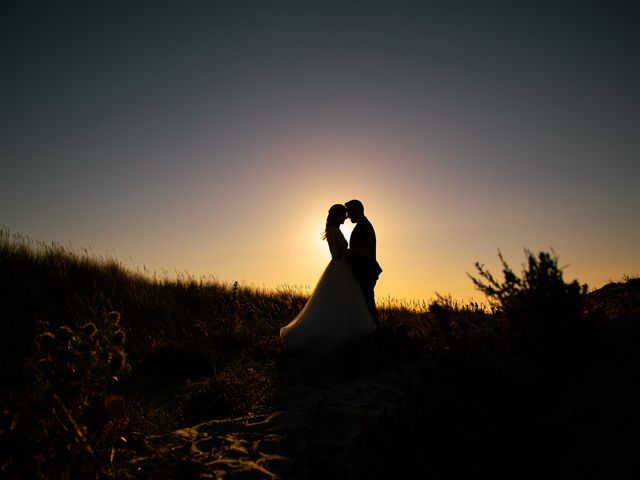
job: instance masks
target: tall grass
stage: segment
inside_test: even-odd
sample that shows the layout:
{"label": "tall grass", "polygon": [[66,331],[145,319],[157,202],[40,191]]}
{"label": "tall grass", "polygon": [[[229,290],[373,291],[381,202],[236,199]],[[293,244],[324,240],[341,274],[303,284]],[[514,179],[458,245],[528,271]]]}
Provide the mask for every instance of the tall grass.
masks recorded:
{"label": "tall grass", "polygon": [[[584,315],[584,290],[566,287],[554,258],[540,255],[520,279],[509,270],[503,283],[478,266],[479,274],[490,283],[475,282],[485,293],[502,292],[490,308],[479,304],[462,305],[445,296],[430,302],[410,302],[389,298],[378,302],[382,327],[376,335],[355,343],[305,367],[303,374],[285,372],[278,330],[301,311],[308,294],[291,287],[269,290],[184,275],[176,279],[160,278],[124,268],[114,257],[97,257],[87,250],[76,251],[53,243],[38,242],[2,229],[0,233],[0,300],[2,308],[0,368],[3,378],[1,444],[6,446],[0,461],[0,473],[6,475],[57,478],[119,477],[126,474],[127,460],[146,453],[144,437],[210,419],[270,412],[278,400],[278,391],[288,382],[343,382],[406,362],[420,363],[418,380],[406,386],[415,403],[405,411],[413,418],[390,420],[361,439],[371,450],[413,448],[387,437],[382,431],[406,435],[425,435],[422,441],[438,453],[436,433],[423,433],[423,428],[447,436],[443,419],[456,424],[458,394],[471,398],[487,385],[500,390],[533,381],[535,370],[562,360],[562,347],[573,348],[572,337]],[[543,346],[553,338],[553,356],[542,363],[535,360],[550,353]],[[384,472],[386,467],[372,462],[370,468]],[[506,393],[498,404],[515,398]],[[562,326],[561,338],[552,337]]]}
{"label": "tall grass", "polygon": [[[284,288],[269,292],[249,287],[184,276],[174,280],[155,278],[125,269],[115,258],[93,256],[89,250],[75,251],[57,244],[40,242],[4,229],[0,231],[0,304],[3,308],[0,341],[0,370],[3,380],[4,441],[10,431],[13,444],[23,444],[20,454],[8,450],[2,465],[3,473],[35,465],[38,473],[46,476],[72,465],[85,465],[87,471],[94,471],[96,462],[104,467],[118,462],[116,439],[131,437],[132,432],[157,433],[210,417],[241,415],[259,412],[268,408],[272,375],[269,369],[280,349],[277,329],[297,314],[307,299],[300,291]],[[122,332],[122,361],[128,368],[109,376],[98,368],[115,357],[107,340],[90,347],[95,339],[114,328],[109,318],[119,318],[117,330]],[[143,386],[137,391],[136,382],[143,378],[165,385],[168,394],[145,396]],[[34,464],[33,458],[42,458],[44,448],[50,450],[45,459]],[[96,435],[110,429],[108,441]],[[69,453],[78,451],[84,462]],[[128,395],[121,394],[129,381]],[[89,428],[94,436],[81,433]],[[116,423],[122,431],[115,435]]]}

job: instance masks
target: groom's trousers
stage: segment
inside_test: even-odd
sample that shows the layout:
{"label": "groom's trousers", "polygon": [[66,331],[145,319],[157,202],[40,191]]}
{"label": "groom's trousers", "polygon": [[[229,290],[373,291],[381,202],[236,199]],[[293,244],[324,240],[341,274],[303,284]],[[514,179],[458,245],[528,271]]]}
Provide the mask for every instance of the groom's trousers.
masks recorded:
{"label": "groom's trousers", "polygon": [[376,327],[379,327],[378,315],[375,302],[374,289],[377,279],[364,279],[360,278],[360,284],[362,288],[367,306],[370,312],[375,323]]}

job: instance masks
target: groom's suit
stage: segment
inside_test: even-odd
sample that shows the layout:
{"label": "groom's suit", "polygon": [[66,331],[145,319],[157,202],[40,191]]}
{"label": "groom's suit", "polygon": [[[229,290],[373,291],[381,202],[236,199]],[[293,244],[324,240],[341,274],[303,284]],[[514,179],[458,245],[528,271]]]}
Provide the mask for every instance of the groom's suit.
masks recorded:
{"label": "groom's suit", "polygon": [[[373,227],[367,218],[363,216],[357,223],[351,234],[349,244],[349,250],[347,253],[347,257],[351,264],[354,275],[362,287],[367,305],[377,327],[378,325],[378,319],[374,296],[374,288],[378,278],[382,270],[376,259],[376,236]],[[357,249],[361,247],[366,250],[367,254],[358,254]]]}

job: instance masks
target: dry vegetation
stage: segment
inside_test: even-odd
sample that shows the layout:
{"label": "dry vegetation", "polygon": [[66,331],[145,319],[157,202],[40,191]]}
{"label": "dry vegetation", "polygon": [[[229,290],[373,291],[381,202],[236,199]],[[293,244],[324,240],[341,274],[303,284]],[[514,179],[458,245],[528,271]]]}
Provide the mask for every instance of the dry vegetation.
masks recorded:
{"label": "dry vegetation", "polygon": [[[282,367],[278,329],[298,313],[307,298],[295,290],[266,291],[185,276],[177,280],[151,278],[124,268],[116,261],[0,231],[0,285],[2,324],[0,369],[3,377],[0,435],[0,475],[10,478],[130,478],[141,476],[132,469],[131,460],[150,453],[146,437],[208,420],[268,413],[278,401],[278,390],[293,378]],[[536,256],[527,252],[528,265],[520,277],[504,262],[505,281],[497,280],[479,264],[476,286],[485,293],[492,306],[460,305],[445,297],[426,305],[390,301],[380,306],[383,328],[373,336],[337,351],[306,371],[304,382],[348,382],[406,361],[419,365],[420,379],[407,386],[411,405],[401,414],[381,420],[360,436],[368,475],[402,474],[393,458],[413,458],[409,469],[420,468],[440,479],[449,471],[463,475],[479,470],[496,471],[496,457],[505,472],[518,473],[524,462],[537,472],[526,453],[543,438],[535,423],[544,405],[539,393],[541,385],[548,391],[584,373],[596,323],[609,321],[625,309],[638,313],[636,278],[617,285],[615,306],[601,293],[587,295],[585,287],[564,282],[555,258],[543,252]],[[552,461],[558,447],[547,439],[544,461]],[[170,477],[173,466],[166,463],[159,467]],[[156,470],[149,478],[166,478]]]}

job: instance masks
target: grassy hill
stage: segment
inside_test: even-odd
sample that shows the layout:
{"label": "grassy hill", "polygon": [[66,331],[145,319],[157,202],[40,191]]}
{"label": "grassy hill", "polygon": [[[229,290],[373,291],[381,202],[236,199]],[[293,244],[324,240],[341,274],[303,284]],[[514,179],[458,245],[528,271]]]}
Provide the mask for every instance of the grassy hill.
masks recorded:
{"label": "grassy hill", "polygon": [[[536,393],[542,388],[551,392],[584,375],[590,368],[589,356],[598,340],[598,327],[619,318],[640,315],[638,279],[610,285],[589,294],[578,283],[565,284],[553,256],[528,254],[529,268],[518,277],[505,265],[505,281],[496,280],[478,264],[478,279],[473,280],[493,304],[491,309],[478,305],[459,305],[447,298],[422,306],[395,303],[380,305],[382,328],[376,334],[319,359],[291,361],[282,353],[277,331],[299,312],[307,298],[294,290],[269,291],[185,277],[177,280],[157,279],[124,269],[117,261],[0,231],[0,302],[2,312],[0,367],[3,378],[0,473],[10,478],[172,478],[190,456],[167,455],[145,474],[139,472],[140,457],[154,458],[149,438],[210,420],[267,415],[284,405],[282,393],[294,384],[341,386],[411,364],[411,375],[404,388],[407,402],[401,412],[378,419],[357,436],[362,450],[374,454],[368,461],[354,454],[350,461],[370,477],[402,470],[390,459],[412,454],[414,462],[441,479],[451,466],[460,474],[487,468],[495,461],[489,451],[497,449],[503,453],[502,470],[515,474],[539,434],[534,427],[544,403]],[[255,478],[288,475],[276,470],[255,470]],[[468,465],[449,466],[458,454],[466,456]]]}

